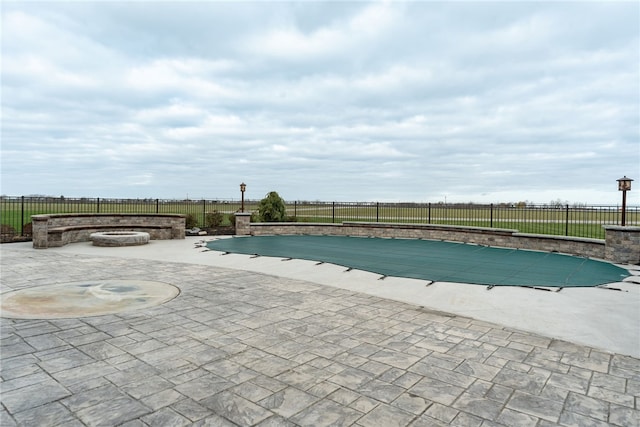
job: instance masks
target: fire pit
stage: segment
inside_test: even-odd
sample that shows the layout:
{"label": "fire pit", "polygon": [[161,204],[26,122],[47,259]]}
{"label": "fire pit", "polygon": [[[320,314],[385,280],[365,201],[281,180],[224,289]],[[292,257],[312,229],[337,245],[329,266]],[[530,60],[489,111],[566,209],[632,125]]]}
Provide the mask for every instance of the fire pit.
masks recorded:
{"label": "fire pit", "polygon": [[128,246],[143,245],[148,243],[150,239],[150,235],[146,232],[124,231],[116,231],[112,232],[95,232],[90,235],[90,239],[93,243],[94,246],[111,247]]}

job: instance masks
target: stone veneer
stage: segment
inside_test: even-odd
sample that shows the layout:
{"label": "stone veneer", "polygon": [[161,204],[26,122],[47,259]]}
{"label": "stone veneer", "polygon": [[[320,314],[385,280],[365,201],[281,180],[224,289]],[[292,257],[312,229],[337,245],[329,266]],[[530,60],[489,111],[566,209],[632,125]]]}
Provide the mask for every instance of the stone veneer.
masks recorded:
{"label": "stone veneer", "polygon": [[148,232],[151,239],[185,239],[185,215],[175,214],[102,214],[75,213],[77,214],[49,214],[32,216],[33,232],[33,248],[59,247],[71,242],[88,241],[91,233],[102,231],[123,230]]}
{"label": "stone veneer", "polygon": [[627,226],[605,225],[605,259],[618,263],[636,264],[640,263],[640,227],[634,226]]}
{"label": "stone veneer", "polygon": [[250,225],[251,213],[243,212],[236,212],[235,215],[235,225],[236,235],[251,235],[250,229]]}
{"label": "stone veneer", "polygon": [[520,233],[516,230],[474,227],[427,224],[369,223],[363,222],[345,222],[341,224],[313,223],[250,223],[248,228],[237,228],[236,235],[330,235],[393,238],[406,238],[453,241],[500,247],[514,248],[563,253],[600,259],[605,259],[605,241],[598,239]]}

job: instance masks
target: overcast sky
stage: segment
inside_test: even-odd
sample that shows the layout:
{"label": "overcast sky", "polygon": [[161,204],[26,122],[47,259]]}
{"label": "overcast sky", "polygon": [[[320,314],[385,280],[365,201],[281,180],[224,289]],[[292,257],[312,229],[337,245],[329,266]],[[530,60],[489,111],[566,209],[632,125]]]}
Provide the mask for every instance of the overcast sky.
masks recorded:
{"label": "overcast sky", "polygon": [[178,198],[239,198],[239,183],[247,183],[246,198],[259,199],[273,189],[287,200],[457,202],[564,201],[595,204],[620,204],[616,180],[624,175],[637,179],[628,197],[631,204],[640,204],[640,7],[638,2],[44,2],[2,2],[2,195],[48,194],[71,197]]}

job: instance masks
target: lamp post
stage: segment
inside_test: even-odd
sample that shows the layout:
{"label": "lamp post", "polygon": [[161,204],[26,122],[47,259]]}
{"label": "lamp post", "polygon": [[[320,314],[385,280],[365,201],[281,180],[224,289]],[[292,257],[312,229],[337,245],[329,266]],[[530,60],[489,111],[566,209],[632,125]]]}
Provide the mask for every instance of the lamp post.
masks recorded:
{"label": "lamp post", "polygon": [[625,176],[617,180],[618,184],[618,190],[622,192],[622,207],[621,222],[621,226],[626,226],[626,192],[631,190],[631,182],[634,180],[629,178]]}
{"label": "lamp post", "polygon": [[244,194],[246,189],[246,185],[244,182],[240,184],[241,197],[241,212],[244,212]]}

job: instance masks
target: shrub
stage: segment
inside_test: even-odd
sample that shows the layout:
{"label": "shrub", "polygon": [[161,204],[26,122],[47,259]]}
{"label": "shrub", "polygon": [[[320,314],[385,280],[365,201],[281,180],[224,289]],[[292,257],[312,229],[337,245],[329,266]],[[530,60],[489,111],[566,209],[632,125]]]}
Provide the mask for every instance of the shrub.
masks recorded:
{"label": "shrub", "polygon": [[207,212],[205,215],[205,226],[208,227],[216,227],[221,226],[224,220],[224,215],[220,212],[216,210],[212,212]]}
{"label": "shrub", "polygon": [[185,227],[186,229],[190,229],[198,226],[198,221],[195,215],[190,213],[186,214],[185,223]]}
{"label": "shrub", "polygon": [[277,192],[273,191],[266,195],[266,197],[261,200],[258,207],[259,216],[261,221],[266,222],[281,222],[286,220],[286,208],[285,201],[279,196]]}
{"label": "shrub", "polygon": [[1,240],[2,242],[11,241],[17,233],[14,227],[11,226],[7,224],[1,224],[1,228],[0,232],[1,236]]}

